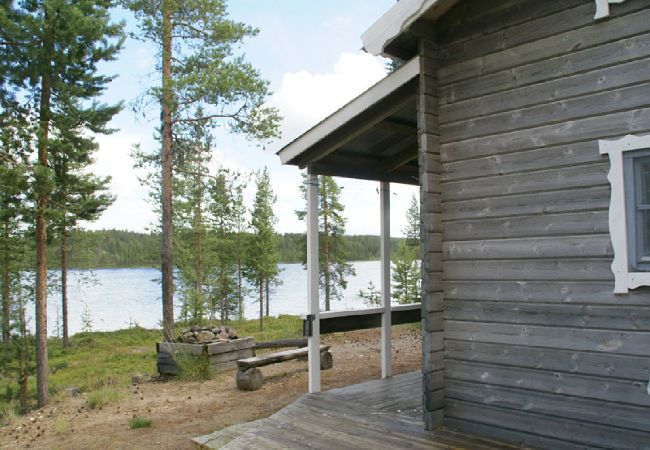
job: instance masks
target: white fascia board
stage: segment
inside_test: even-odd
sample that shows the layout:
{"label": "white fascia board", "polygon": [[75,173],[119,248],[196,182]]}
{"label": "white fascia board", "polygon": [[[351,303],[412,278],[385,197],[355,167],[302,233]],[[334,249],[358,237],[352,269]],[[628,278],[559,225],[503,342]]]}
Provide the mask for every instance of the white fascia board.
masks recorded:
{"label": "white fascia board", "polygon": [[366,91],[328,117],[277,152],[282,164],[287,164],[317,143],[360,114],[419,75],[420,67],[420,58],[416,57],[374,85]]}
{"label": "white fascia board", "polygon": [[[410,27],[416,21],[426,14],[429,19],[433,19],[442,14],[460,0],[400,0],[379,19],[367,30],[361,36],[365,51],[375,55],[391,56],[385,54],[386,47]],[[436,10],[440,11],[436,14]]]}

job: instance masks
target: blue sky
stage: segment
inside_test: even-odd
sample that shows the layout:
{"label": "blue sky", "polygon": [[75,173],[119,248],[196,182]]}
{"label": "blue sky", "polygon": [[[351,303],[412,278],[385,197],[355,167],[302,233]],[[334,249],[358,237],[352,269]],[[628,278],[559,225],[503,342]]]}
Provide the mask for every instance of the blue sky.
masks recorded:
{"label": "blue sky", "polygon": [[[385,76],[384,61],[361,52],[360,34],[394,4],[394,0],[329,0],[325,1],[283,0],[233,0],[228,3],[231,17],[261,29],[259,35],[245,43],[241,50],[269,83],[274,94],[268,102],[278,108],[283,117],[282,138],[262,149],[248,143],[245,139],[216,130],[215,164],[221,164],[240,170],[253,171],[268,166],[277,198],[278,232],[304,232],[304,224],[296,219],[294,211],[303,207],[299,192],[300,172],[296,167],[282,167],[275,153],[282,146]],[[129,39],[118,60],[101,66],[103,71],[119,75],[106,92],[104,100],[108,102],[123,100],[127,103],[125,110],[114,118],[112,125],[119,130],[111,136],[98,136],[100,146],[94,170],[100,174],[113,176],[111,189],[117,196],[117,200],[98,222],[86,226],[93,229],[112,228],[142,231],[156,219],[151,206],[146,202],[147,190],[139,185],[130,155],[132,145],[139,144],[145,149],[156,149],[152,136],[159,113],[159,105],[151,104],[146,118],[136,115],[129,106],[147,87],[159,80],[153,68],[155,51],[152,45]],[[379,234],[379,197],[377,193],[377,183],[340,179],[343,189],[342,200],[346,207],[348,234]],[[392,200],[392,235],[398,235],[404,226],[404,212],[414,188],[394,184]],[[126,20],[128,29],[133,30],[136,24],[126,11],[115,15]],[[248,189],[247,196],[252,199],[253,189]]]}

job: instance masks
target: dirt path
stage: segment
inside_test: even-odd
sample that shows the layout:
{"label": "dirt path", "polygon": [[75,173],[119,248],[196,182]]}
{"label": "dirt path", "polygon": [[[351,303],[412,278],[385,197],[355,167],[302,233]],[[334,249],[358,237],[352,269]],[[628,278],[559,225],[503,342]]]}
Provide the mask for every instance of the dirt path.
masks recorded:
{"label": "dirt path", "polygon": [[[242,392],[235,389],[234,370],[220,374],[215,379],[203,382],[148,382],[122,390],[122,399],[95,411],[88,408],[84,397],[70,398],[56,401],[46,408],[15,420],[8,426],[0,429],[0,448],[77,449],[109,448],[114,449],[144,449],[148,448],[185,449],[194,448],[190,442],[191,437],[209,433],[227,426],[268,416],[291,402],[306,392],[307,383],[306,362],[293,361],[262,368],[266,380],[262,389],[252,392]],[[323,342],[331,345],[335,368],[322,372],[322,387],[326,390],[380,377],[380,359],[379,330],[365,330],[324,337]],[[393,365],[395,374],[420,369],[421,347],[420,334],[416,331],[401,328],[393,330]],[[153,421],[150,428],[131,430],[128,425],[129,420],[136,415]]]}

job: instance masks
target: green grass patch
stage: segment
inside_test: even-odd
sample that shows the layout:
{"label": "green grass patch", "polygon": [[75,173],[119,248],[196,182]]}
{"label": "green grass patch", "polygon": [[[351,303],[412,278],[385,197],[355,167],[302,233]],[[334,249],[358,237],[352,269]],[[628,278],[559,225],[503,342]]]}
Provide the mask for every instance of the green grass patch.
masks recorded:
{"label": "green grass patch", "polygon": [[[53,338],[48,341],[49,364],[51,369],[49,378],[50,394],[55,395],[70,387],[77,387],[83,392],[89,392],[93,395],[100,395],[93,392],[108,389],[118,390],[131,384],[132,374],[156,374],[156,362],[155,343],[162,341],[162,330],[151,330],[137,327],[111,332],[100,332],[80,333],[71,337],[69,347],[64,350],[61,340]],[[279,317],[264,318],[264,330],[259,332],[259,320],[235,321],[228,324],[236,329],[240,337],[252,336],[258,341],[265,341],[302,336],[302,320],[297,316],[283,315]],[[13,414],[18,394],[18,389],[13,379],[0,378],[0,417]],[[194,373],[191,377],[202,379],[203,368],[199,366],[185,372]],[[31,376],[29,390],[30,400],[35,399],[35,377]],[[187,327],[178,323],[177,332]],[[217,321],[210,325],[220,325]]]}
{"label": "green grass patch", "polygon": [[90,393],[88,396],[87,401],[88,406],[92,409],[97,409],[117,401],[121,398],[121,394],[115,389],[104,388]]}
{"label": "green grass patch", "polygon": [[129,428],[132,429],[147,428],[151,427],[152,422],[151,420],[136,416],[132,418],[129,422]]}
{"label": "green grass patch", "polygon": [[62,434],[69,430],[69,424],[67,420],[63,417],[62,416],[58,416],[55,421],[54,426],[54,430],[56,434]]}

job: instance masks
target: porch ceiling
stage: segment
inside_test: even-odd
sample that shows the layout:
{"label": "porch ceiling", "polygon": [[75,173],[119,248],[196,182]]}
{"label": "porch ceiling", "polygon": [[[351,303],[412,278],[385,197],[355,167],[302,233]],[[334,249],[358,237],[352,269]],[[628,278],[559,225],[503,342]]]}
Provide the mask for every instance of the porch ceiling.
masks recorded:
{"label": "porch ceiling", "polygon": [[418,166],[417,159],[418,149],[416,111],[417,85],[420,67],[419,58],[414,58],[283,148],[278,153],[282,163],[308,168],[314,174],[410,184],[418,185]]}

